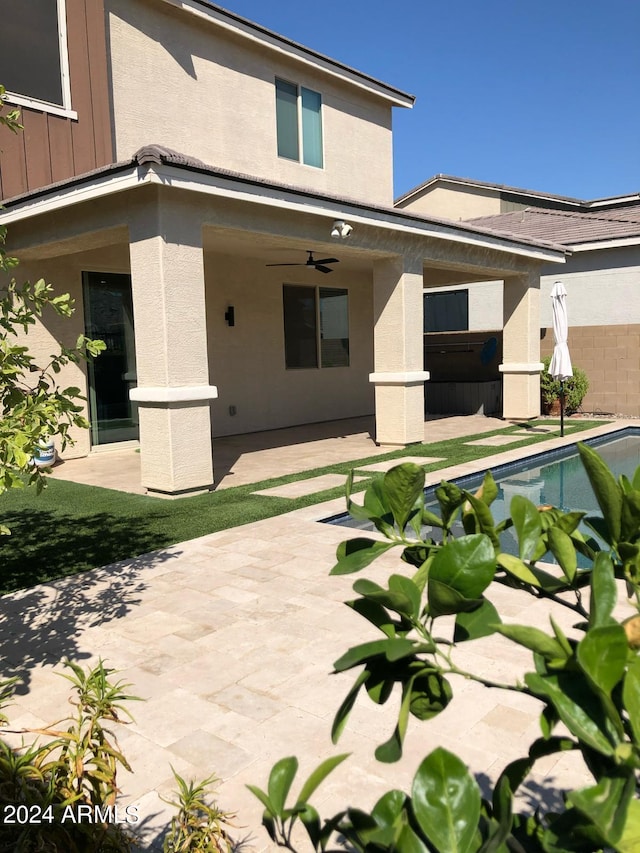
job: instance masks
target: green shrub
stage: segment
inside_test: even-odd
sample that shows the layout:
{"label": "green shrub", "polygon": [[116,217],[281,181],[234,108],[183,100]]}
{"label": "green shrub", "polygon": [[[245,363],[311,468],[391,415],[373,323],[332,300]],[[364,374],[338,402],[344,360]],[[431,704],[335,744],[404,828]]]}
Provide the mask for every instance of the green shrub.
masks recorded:
{"label": "green shrub", "polygon": [[[401,759],[409,720],[426,721],[440,714],[454,698],[449,676],[455,673],[491,689],[522,693],[540,700],[540,733],[523,756],[504,767],[488,800],[463,762],[444,748],[435,749],[419,764],[410,793],[395,789],[384,794],[370,812],[348,805],[336,815],[323,821],[308,798],[345,755],[325,761],[311,774],[292,803],[286,804],[299,764],[294,757],[282,759],[272,769],[266,790],[249,786],[265,807],[263,823],[275,843],[292,850],[292,828],[301,821],[313,849],[324,852],[338,835],[351,850],[393,853],[596,853],[602,850],[635,853],[640,850],[640,801],[637,794],[640,755],[640,612],[621,623],[614,616],[619,580],[624,580],[637,612],[640,608],[640,467],[631,481],[624,475],[617,481],[596,452],[579,444],[580,453],[603,517],[585,518],[585,513],[536,506],[519,494],[511,500],[511,517],[495,524],[490,508],[499,491],[489,471],[475,494],[443,481],[436,491],[440,514],[429,511],[424,504],[424,470],[410,463],[399,465],[367,487],[362,506],[351,501],[351,477],[347,489],[347,507],[353,517],[370,521],[386,539],[359,537],[340,544],[332,574],[358,573],[392,547],[401,547],[404,571],[390,576],[386,587],[361,578],[354,583],[355,599],[346,603],[378,630],[378,638],[351,648],[334,663],[335,672],[356,670],[355,682],[335,715],[332,730],[334,744],[340,737],[354,705],[362,697],[383,705],[398,689],[401,694],[397,725],[375,752],[377,760],[390,763]],[[551,790],[550,802],[563,804],[544,814],[544,790],[529,813],[517,813],[516,794],[538,760],[570,750],[580,753],[594,782],[579,790]],[[500,683],[456,664],[456,646],[497,632],[531,652],[533,668],[513,683]],[[533,626],[505,624],[488,596],[495,582],[572,611],[577,637],[567,636],[550,615],[550,632]],[[510,528],[517,538],[518,556],[501,552],[500,534]],[[455,617],[452,639],[439,619]],[[590,570],[577,568],[578,553],[592,561]],[[582,520],[604,545],[578,530]],[[537,565],[545,556],[557,565],[557,571]],[[465,534],[455,539],[453,525],[461,523]]]}
{"label": "green shrub", "polygon": [[[564,381],[565,410],[569,415],[578,411],[589,388],[589,381],[583,369],[573,366],[573,377]],[[545,405],[550,406],[556,401],[560,399],[561,389],[560,381],[552,377],[548,372],[552,356],[548,356],[543,359],[544,368],[540,375],[541,399]]]}
{"label": "green shrub", "polygon": [[210,795],[210,789],[218,780],[214,775],[199,783],[185,781],[173,770],[178,789],[177,801],[165,800],[178,810],[177,815],[172,819],[169,831],[164,840],[163,853],[230,853],[234,847],[226,829],[235,815],[221,810],[215,802],[211,804],[207,801]]}
{"label": "green shrub", "polygon": [[[113,670],[105,668],[102,661],[87,672],[72,661],[64,664],[71,672],[62,674],[73,686],[72,704],[77,708],[74,715],[43,730],[20,732],[42,735],[47,740],[14,748],[0,737],[0,807],[3,817],[0,827],[0,851],[23,853],[128,853],[136,848],[135,829],[140,820],[136,806],[118,806],[117,772],[119,768],[131,769],[120,749],[116,737],[107,726],[126,723],[125,717],[132,718],[123,704],[137,698],[125,692],[130,685],[110,680]],[[179,787],[177,802],[168,801],[179,810],[169,828],[164,848],[167,853],[230,853],[232,847],[227,831],[228,821],[232,816],[207,802],[214,776],[200,783],[186,782],[174,773]],[[0,682],[0,709],[10,701],[16,679]],[[0,713],[0,726],[8,723],[6,716]]]}

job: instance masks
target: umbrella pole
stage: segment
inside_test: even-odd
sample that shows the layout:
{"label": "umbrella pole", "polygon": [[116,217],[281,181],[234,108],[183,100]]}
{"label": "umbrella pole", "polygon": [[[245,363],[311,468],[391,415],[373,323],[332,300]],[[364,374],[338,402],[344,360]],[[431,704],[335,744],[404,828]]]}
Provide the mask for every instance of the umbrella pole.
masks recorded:
{"label": "umbrella pole", "polygon": [[560,415],[561,421],[560,425],[561,429],[560,433],[562,438],[564,435],[564,409],[565,403],[564,386],[564,382],[562,379],[560,382]]}

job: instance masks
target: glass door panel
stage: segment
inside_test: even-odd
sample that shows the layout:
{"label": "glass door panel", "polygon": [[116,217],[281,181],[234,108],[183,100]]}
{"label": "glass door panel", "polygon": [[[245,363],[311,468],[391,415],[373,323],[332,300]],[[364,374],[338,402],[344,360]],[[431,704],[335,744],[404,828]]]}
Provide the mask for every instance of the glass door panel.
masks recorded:
{"label": "glass door panel", "polygon": [[88,369],[89,381],[89,406],[93,446],[139,438],[137,405],[129,400],[129,390],[136,386],[136,370],[133,313],[130,276],[121,274],[84,272],[84,301],[86,333],[88,337],[103,340],[107,348],[98,357],[89,361]]}

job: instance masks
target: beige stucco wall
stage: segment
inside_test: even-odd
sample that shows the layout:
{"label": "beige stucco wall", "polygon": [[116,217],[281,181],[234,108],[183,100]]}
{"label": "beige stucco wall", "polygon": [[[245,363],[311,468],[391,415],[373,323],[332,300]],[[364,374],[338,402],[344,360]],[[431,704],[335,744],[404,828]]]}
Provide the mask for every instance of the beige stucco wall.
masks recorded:
{"label": "beige stucco wall", "polygon": [[[202,160],[207,164],[254,176],[373,203],[393,204],[391,106],[380,99],[315,69],[225,31],[204,20],[148,0],[107,0],[116,156],[118,160],[129,158],[140,146],[157,143]],[[274,78],[280,77],[322,93],[323,105],[324,168],[319,169],[277,157]]]}
{"label": "beige stucco wall", "polygon": [[550,292],[554,281],[561,280],[566,286],[570,326],[621,325],[640,322],[640,249],[635,247],[585,252],[577,252],[567,258],[566,267],[548,271],[543,268],[542,287],[541,326],[551,326],[552,320]]}
{"label": "beige stucco wall", "polygon": [[[302,269],[285,273],[280,269],[266,269],[261,260],[237,258],[207,251],[205,261],[210,382],[218,388],[218,399],[211,404],[214,436],[263,430],[293,425],[369,414],[373,413],[373,388],[367,379],[373,368],[372,295],[370,276],[361,273],[350,275],[337,270],[328,277]],[[349,293],[350,367],[289,370],[285,368],[282,283],[347,288]],[[229,328],[223,316],[230,304],[235,307],[235,326]],[[236,406],[236,415],[230,415],[229,406]]]}
{"label": "beige stucco wall", "polygon": [[445,184],[430,187],[398,205],[399,208],[412,213],[456,220],[464,220],[477,217],[497,214],[501,212],[499,193],[495,190],[476,188],[467,188],[461,185],[449,185]]}
{"label": "beige stucco wall", "polygon": [[[213,437],[373,413],[374,392],[367,375],[373,370],[372,295],[370,276],[361,273],[352,275],[333,273],[329,282],[322,276],[322,286],[347,287],[349,295],[350,367],[287,371],[284,361],[282,283],[319,284],[319,274],[304,270],[282,277],[282,271],[268,271],[262,262],[207,253],[205,257],[208,341],[211,383],[218,386],[219,398],[212,402]],[[70,292],[76,300],[77,310],[70,320],[49,316],[30,330],[27,342],[40,363],[54,350],[57,339],[70,346],[84,330],[82,288],[82,270],[129,272],[128,251],[126,245],[40,261],[31,268],[25,265],[19,269],[22,278],[43,276],[55,284],[57,292]],[[85,396],[88,390],[85,367],[68,366],[60,375],[60,384],[79,386]],[[75,430],[76,444],[65,451],[64,458],[83,456],[90,451],[90,436],[87,431]],[[235,307],[236,325],[229,328],[223,318],[229,304]],[[236,406],[236,416],[228,414],[231,405]]]}

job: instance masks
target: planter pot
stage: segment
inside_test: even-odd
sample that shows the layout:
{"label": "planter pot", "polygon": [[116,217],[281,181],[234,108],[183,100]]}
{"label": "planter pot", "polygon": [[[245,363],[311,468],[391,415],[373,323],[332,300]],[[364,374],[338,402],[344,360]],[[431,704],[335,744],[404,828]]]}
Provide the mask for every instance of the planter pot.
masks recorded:
{"label": "planter pot", "polygon": [[543,401],[542,406],[542,410],[545,415],[551,415],[549,416],[559,417],[561,413],[561,404],[559,398],[554,398],[551,402],[547,402]]}
{"label": "planter pot", "polygon": [[54,439],[50,439],[39,444],[38,449],[33,458],[32,462],[36,467],[41,468],[51,467],[55,462],[56,456]]}

